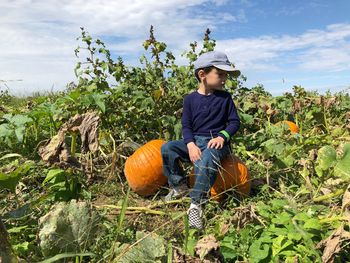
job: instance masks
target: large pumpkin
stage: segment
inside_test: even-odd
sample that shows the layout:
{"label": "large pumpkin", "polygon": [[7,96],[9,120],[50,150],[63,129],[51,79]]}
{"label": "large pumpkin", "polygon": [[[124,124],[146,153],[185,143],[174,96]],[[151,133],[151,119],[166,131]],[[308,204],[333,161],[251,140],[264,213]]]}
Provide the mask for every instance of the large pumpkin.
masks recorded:
{"label": "large pumpkin", "polygon": [[[249,172],[245,164],[237,157],[233,155],[229,155],[221,161],[221,165],[218,172],[217,178],[214,184],[210,190],[211,197],[218,201],[222,200],[224,192],[229,189],[234,188],[241,197],[248,196],[250,192],[251,184],[250,179]],[[191,187],[193,187],[195,178],[194,173],[194,167],[189,177],[189,183]]]}
{"label": "large pumpkin", "polygon": [[298,127],[294,122],[285,120],[283,121],[277,122],[276,125],[280,125],[280,124],[284,123],[288,124],[289,128],[289,130],[293,133],[297,133],[299,132],[299,128]]}
{"label": "large pumpkin", "polygon": [[161,153],[161,146],[166,142],[162,140],[152,140],[139,148],[127,159],[125,165],[124,169],[124,173],[129,184],[132,190],[139,194],[143,196],[147,196],[153,194],[162,186],[167,183],[167,179],[163,172],[162,165],[163,165]]}

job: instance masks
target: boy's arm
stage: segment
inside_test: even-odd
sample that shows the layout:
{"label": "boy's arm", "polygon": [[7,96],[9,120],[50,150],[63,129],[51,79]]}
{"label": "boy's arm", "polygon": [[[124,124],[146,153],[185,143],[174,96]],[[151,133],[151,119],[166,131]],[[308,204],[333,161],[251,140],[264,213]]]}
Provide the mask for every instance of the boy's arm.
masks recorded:
{"label": "boy's arm", "polygon": [[228,142],[233,135],[239,130],[240,124],[240,119],[238,115],[237,110],[231,97],[229,98],[228,107],[228,122],[226,128],[218,133],[218,136],[224,138],[225,142]]}
{"label": "boy's arm", "polygon": [[183,108],[182,117],[181,121],[182,125],[182,131],[183,137],[185,144],[187,144],[191,142],[194,142],[194,140],[192,128],[192,115],[191,111],[189,98],[186,96],[184,97]]}

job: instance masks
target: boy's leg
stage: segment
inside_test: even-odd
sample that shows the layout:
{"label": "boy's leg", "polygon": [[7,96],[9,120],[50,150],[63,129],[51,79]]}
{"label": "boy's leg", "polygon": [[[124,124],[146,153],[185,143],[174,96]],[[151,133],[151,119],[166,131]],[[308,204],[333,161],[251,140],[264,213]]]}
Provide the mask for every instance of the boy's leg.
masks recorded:
{"label": "boy's leg", "polygon": [[192,198],[192,203],[199,204],[204,204],[207,200],[210,189],[214,184],[216,179],[219,166],[221,164],[221,160],[225,157],[230,153],[230,149],[229,145],[225,145],[220,149],[210,148],[206,148],[207,146],[202,150],[202,154],[201,159],[196,161],[194,165],[195,175],[195,183],[192,191],[190,194],[191,200]]}
{"label": "boy's leg", "polygon": [[201,158],[194,163],[195,177],[195,183],[193,189],[190,194],[191,200],[191,205],[187,212],[188,215],[189,225],[191,227],[199,229],[203,229],[203,220],[202,215],[203,213],[202,206],[207,200],[208,195],[210,187],[214,184],[217,176],[218,167],[220,164],[222,159],[230,153],[230,145],[224,145],[222,149],[207,148],[207,145],[211,138],[209,137],[195,136],[196,144],[202,151]]}
{"label": "boy's leg", "polygon": [[161,150],[162,157],[163,163],[163,172],[168,179],[169,187],[174,188],[182,184],[186,183],[186,179],[183,170],[179,164],[179,160],[186,162],[190,162],[187,146],[183,140],[174,140],[166,143],[162,145]]}

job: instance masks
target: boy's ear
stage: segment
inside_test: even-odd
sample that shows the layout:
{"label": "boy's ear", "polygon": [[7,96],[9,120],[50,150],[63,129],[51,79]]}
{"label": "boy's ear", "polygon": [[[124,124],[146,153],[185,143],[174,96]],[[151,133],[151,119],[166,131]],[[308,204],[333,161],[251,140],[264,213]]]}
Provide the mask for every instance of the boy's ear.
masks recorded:
{"label": "boy's ear", "polygon": [[205,77],[206,74],[204,70],[202,69],[201,68],[198,72],[198,77],[201,78]]}

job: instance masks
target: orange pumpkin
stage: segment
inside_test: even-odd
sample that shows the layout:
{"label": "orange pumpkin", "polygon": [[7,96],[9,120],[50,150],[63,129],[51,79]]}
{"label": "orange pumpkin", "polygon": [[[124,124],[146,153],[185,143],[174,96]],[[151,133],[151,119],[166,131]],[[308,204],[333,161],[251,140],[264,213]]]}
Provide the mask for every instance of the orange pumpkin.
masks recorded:
{"label": "orange pumpkin", "polygon": [[278,125],[283,123],[287,123],[289,127],[289,130],[293,133],[297,133],[299,132],[299,128],[298,127],[294,122],[285,120],[283,121],[281,121],[275,124]]}
{"label": "orange pumpkin", "polygon": [[[237,157],[233,155],[229,155],[221,161],[221,165],[219,169],[217,178],[214,184],[210,190],[211,196],[214,200],[221,201],[223,197],[223,193],[227,190],[231,188],[235,188],[236,192],[242,197],[249,195],[251,186],[249,172],[245,164]],[[195,178],[194,173],[194,168],[193,168],[189,178],[189,183],[191,187],[193,187]]]}
{"label": "orange pumpkin", "polygon": [[162,186],[167,183],[167,177],[163,173],[162,165],[163,165],[161,153],[161,146],[166,142],[162,140],[152,140],[139,148],[127,159],[125,165],[124,169],[124,173],[129,184],[132,190],[139,194],[143,196],[147,196],[153,194]]}

